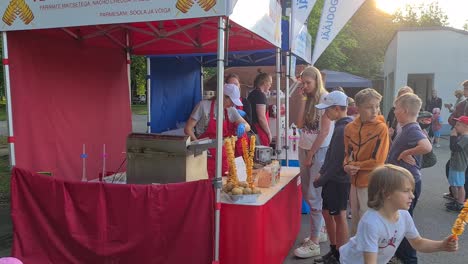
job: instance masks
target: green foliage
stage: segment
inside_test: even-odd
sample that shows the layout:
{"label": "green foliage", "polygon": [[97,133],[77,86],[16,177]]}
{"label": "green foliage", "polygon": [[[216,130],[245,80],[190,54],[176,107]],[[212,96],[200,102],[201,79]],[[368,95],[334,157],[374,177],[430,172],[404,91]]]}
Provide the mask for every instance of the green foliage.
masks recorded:
{"label": "green foliage", "polygon": [[[375,1],[365,1],[361,7],[350,20],[333,41],[317,61],[316,66],[320,69],[326,69],[349,72],[361,76],[375,80],[383,78],[383,63],[385,51],[389,42],[399,27],[414,26],[420,27],[433,26],[447,26],[447,17],[437,3],[433,3],[416,7],[408,5],[404,11],[400,10],[392,16],[377,8]],[[320,18],[324,3],[324,0],[318,0],[309,17],[308,28],[314,43],[316,33],[318,29]]]}
{"label": "green foliage", "polygon": [[439,7],[438,2],[433,2],[429,4],[422,4],[418,6],[412,5],[406,5],[404,10],[399,9],[394,15],[394,22],[400,26],[411,27],[418,27],[441,26],[448,26],[448,18],[444,11]]}
{"label": "green foliage", "polygon": [[146,93],[146,84],[147,86],[146,79],[147,73],[146,62],[146,58],[143,56],[133,56],[132,54],[131,59],[131,71],[132,89],[135,90],[135,94],[138,95],[145,95]]}
{"label": "green foliage", "polygon": [[464,25],[463,24],[463,29],[466,31],[468,31],[468,21],[467,19]]}
{"label": "green foliage", "polygon": [[138,115],[147,115],[148,113],[147,109],[147,105],[146,104],[144,105],[138,105],[134,104],[131,106],[132,112],[133,114]]}
{"label": "green foliage", "polygon": [[0,102],[0,121],[5,121],[7,119],[6,110],[6,104],[4,102]]}

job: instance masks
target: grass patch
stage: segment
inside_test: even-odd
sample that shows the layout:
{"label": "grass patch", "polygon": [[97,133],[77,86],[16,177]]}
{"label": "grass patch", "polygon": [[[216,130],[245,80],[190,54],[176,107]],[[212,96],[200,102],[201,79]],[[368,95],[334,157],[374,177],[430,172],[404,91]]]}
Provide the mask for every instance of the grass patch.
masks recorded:
{"label": "grass patch", "polygon": [[4,102],[0,102],[0,121],[6,121],[7,116],[6,113],[6,104]]}
{"label": "grass patch", "polygon": [[11,175],[9,167],[8,155],[3,155],[5,156],[0,156],[0,197],[1,199],[3,195],[4,196],[8,197],[10,192],[10,175]]}
{"label": "grass patch", "polygon": [[146,104],[144,105],[138,105],[134,104],[136,105],[132,105],[132,113],[138,115],[147,115],[148,113],[147,109],[147,105]]}

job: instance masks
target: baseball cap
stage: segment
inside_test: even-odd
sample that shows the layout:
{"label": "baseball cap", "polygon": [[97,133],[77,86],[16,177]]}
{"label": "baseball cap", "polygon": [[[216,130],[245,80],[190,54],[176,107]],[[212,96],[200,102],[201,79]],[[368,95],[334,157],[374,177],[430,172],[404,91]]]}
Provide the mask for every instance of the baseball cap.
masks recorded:
{"label": "baseball cap", "polygon": [[332,106],[344,106],[344,107],[348,106],[348,98],[345,93],[344,93],[340,91],[333,91],[325,96],[324,99],[323,103],[317,104],[315,107],[319,109],[324,109],[328,108]]}
{"label": "baseball cap", "polygon": [[243,105],[240,99],[240,91],[238,87],[234,84],[225,84],[224,87],[224,95],[229,96],[233,103],[237,106],[243,106]]}
{"label": "baseball cap", "polygon": [[455,118],[453,119],[464,124],[468,125],[468,116],[462,116],[458,118]]}

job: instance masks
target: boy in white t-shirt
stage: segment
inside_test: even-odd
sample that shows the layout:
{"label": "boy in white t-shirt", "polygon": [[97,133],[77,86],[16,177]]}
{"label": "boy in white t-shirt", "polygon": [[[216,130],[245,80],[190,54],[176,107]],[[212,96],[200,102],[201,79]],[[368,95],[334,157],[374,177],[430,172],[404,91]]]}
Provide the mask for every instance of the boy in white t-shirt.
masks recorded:
{"label": "boy in white t-shirt", "polygon": [[411,204],[414,197],[413,193],[414,181],[412,174],[406,169],[388,164],[374,170],[370,175],[370,180],[368,188],[368,205],[369,209],[364,215],[359,223],[356,236],[352,237],[349,242],[340,248],[340,264],[347,264],[363,263],[370,264],[382,264],[387,263],[393,256],[405,236],[416,251],[429,253],[440,251],[445,251],[452,252],[458,250],[458,241],[450,236],[441,241],[435,241],[423,238],[419,234],[410,215],[407,211]]}

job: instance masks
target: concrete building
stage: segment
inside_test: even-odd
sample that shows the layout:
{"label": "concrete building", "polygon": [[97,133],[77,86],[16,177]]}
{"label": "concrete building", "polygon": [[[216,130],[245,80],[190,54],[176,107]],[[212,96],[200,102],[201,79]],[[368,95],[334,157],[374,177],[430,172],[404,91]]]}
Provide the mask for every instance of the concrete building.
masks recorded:
{"label": "concrete building", "polygon": [[[392,106],[392,104],[397,92],[400,87],[407,85],[413,88],[423,101],[423,108],[431,95],[432,88],[436,89],[443,103],[454,103],[456,99],[453,92],[458,89],[463,89],[460,84],[464,80],[468,80],[468,31],[460,30],[448,27],[429,27],[427,28],[402,28],[396,32],[388,46],[385,55],[384,68],[385,86],[384,91],[383,110],[386,115]],[[445,123],[444,130],[448,131],[447,119],[449,115],[449,111],[443,107],[442,112],[442,117]]]}

